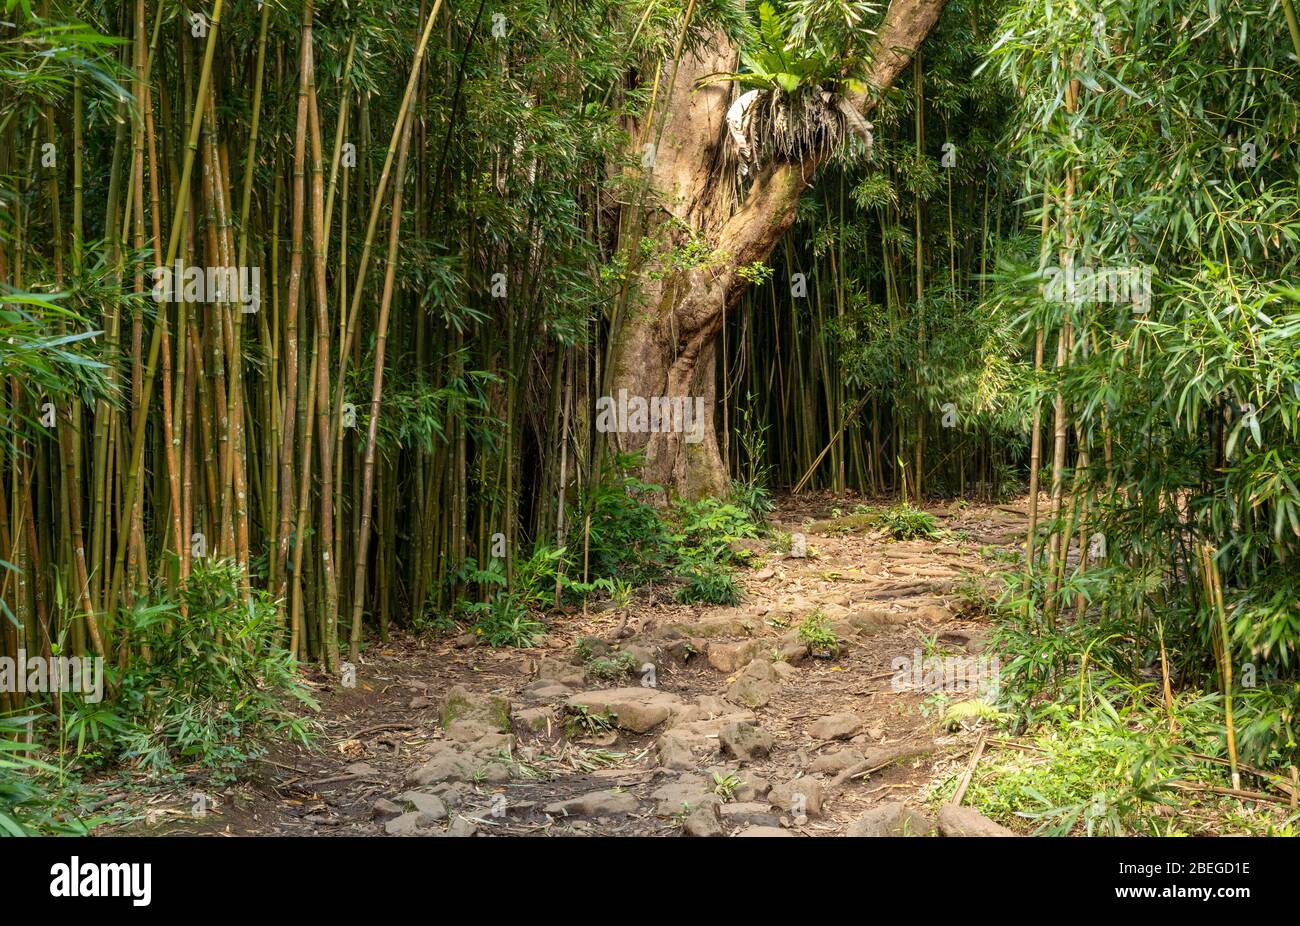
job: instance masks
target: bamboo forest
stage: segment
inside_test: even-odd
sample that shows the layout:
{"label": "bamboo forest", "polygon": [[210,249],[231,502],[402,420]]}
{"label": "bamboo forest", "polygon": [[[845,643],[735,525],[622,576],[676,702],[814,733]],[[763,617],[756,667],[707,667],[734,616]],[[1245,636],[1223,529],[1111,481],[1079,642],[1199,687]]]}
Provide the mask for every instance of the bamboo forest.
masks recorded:
{"label": "bamboo forest", "polygon": [[[958,837],[1289,836],[1300,828],[1300,0],[0,0],[0,835],[73,838],[124,836],[517,837]],[[108,890],[77,857],[49,888],[55,898]]]}

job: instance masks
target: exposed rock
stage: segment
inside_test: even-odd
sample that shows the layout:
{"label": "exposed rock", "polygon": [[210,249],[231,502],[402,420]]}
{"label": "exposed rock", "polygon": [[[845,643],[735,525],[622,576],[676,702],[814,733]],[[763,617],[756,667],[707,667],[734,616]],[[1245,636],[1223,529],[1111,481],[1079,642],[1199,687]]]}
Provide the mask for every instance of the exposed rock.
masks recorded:
{"label": "exposed rock", "polygon": [[725,674],[731,675],[752,661],[762,648],[759,640],[748,640],[740,642],[723,642],[715,641],[709,643],[707,656],[710,666]]}
{"label": "exposed rock", "polygon": [[448,808],[453,808],[459,806],[463,801],[461,789],[454,785],[448,783],[444,783],[429,787],[426,792],[432,794],[441,799]]}
{"label": "exposed rock", "polygon": [[700,775],[685,775],[661,786],[651,793],[651,798],[656,801],[656,814],[660,816],[671,816],[706,802],[721,802],[714,792],[714,783]]}
{"label": "exposed rock", "polygon": [[731,723],[719,730],[719,741],[723,754],[733,757],[742,762],[748,762],[769,755],[774,744],[773,736],[757,726],[747,723]]}
{"label": "exposed rock", "polygon": [[709,718],[721,716],[732,711],[734,709],[720,698],[710,695],[700,696],[697,705],[699,710],[708,715]]}
{"label": "exposed rock", "polygon": [[[572,694],[574,689],[569,686],[552,681],[539,679],[522,688],[521,694],[529,700],[551,702],[566,698]],[[576,687],[580,687],[583,683],[581,679]]]}
{"label": "exposed rock", "polygon": [[631,793],[610,790],[592,792],[570,799],[549,804],[544,807],[545,813],[561,816],[597,816],[624,815],[635,812],[640,806],[637,800]]}
{"label": "exposed rock", "polygon": [[622,652],[629,655],[635,660],[638,670],[646,664],[657,665],[661,660],[658,649],[645,644],[629,642],[622,647]]}
{"label": "exposed rock", "polygon": [[814,759],[808,770],[814,773],[822,773],[837,774],[858,764],[863,760],[863,753],[853,749],[843,749],[833,753],[823,754]]}
{"label": "exposed rock", "polygon": [[779,678],[771,663],[763,660],[751,661],[727,690],[727,698],[735,703],[754,709],[765,707],[780,691]]}
{"label": "exposed rock", "polygon": [[705,802],[694,807],[689,811],[683,823],[683,834],[692,837],[721,837],[725,835],[720,815],[718,802]]}
{"label": "exposed rock", "polygon": [[926,816],[908,807],[901,802],[887,802],[871,809],[850,825],[845,835],[852,837],[921,836],[933,836],[935,831],[933,822]]}
{"label": "exposed rock", "polygon": [[987,645],[987,632],[979,630],[948,630],[939,635],[940,642],[963,647],[968,653],[977,654],[982,653]]}
{"label": "exposed rock", "polygon": [[451,823],[444,835],[448,837],[471,837],[477,832],[478,826],[473,821],[461,816],[457,816]]}
{"label": "exposed rock", "polygon": [[538,666],[537,680],[577,688],[584,684],[584,669],[579,666],[557,660],[543,659]]}
{"label": "exposed rock", "polygon": [[468,780],[473,777],[477,764],[472,757],[465,756],[446,743],[434,744],[432,756],[421,766],[408,773],[407,782],[414,785],[423,785],[450,780]]}
{"label": "exposed rock", "polygon": [[665,661],[678,666],[686,665],[689,661],[701,652],[701,646],[686,637],[667,642],[661,651],[661,658]]}
{"label": "exposed rock", "polygon": [[723,822],[733,826],[762,826],[779,827],[780,823],[779,817],[772,813],[768,804],[760,802],[736,802],[720,805],[720,811]]}
{"label": "exposed rock", "polygon": [[870,635],[881,632],[896,623],[895,615],[881,611],[868,611],[849,614],[848,621],[858,635]]}
{"label": "exposed rock", "polygon": [[511,723],[511,707],[509,701],[503,697],[470,692],[460,686],[455,686],[447,692],[442,701],[440,719],[442,726],[447,729],[457,722],[475,723],[490,731],[505,733],[509,731]]}
{"label": "exposed rock", "polygon": [[777,661],[773,663],[773,670],[781,682],[787,682],[791,680],[798,674],[798,670],[793,666],[786,662],[782,661]]}
{"label": "exposed rock", "polygon": [[433,744],[430,757],[425,763],[408,774],[407,783],[420,786],[451,780],[466,781],[478,778],[493,782],[508,780],[511,774],[510,768],[505,760],[513,753],[514,737],[508,734],[488,733],[472,743],[460,746],[445,741]]}
{"label": "exposed rock", "polygon": [[738,785],[734,794],[736,801],[741,802],[754,802],[766,797],[772,788],[766,779],[756,776],[747,776],[747,780]]}
{"label": "exposed rock", "polygon": [[950,837],[1014,837],[1018,834],[986,817],[972,808],[950,804],[945,804],[939,811],[937,821],[939,830],[943,836]]}
{"label": "exposed rock", "polygon": [[585,708],[590,715],[609,713],[615,715],[615,723],[621,729],[636,733],[646,733],[683,709],[685,704],[680,697],[674,694],[656,689],[637,687],[626,687],[591,691],[573,695],[565,703],[567,709],[575,712]]}
{"label": "exposed rock", "polygon": [[440,820],[448,817],[448,810],[443,800],[437,796],[426,792],[412,791],[407,791],[397,796],[397,801],[410,805],[417,811],[434,820]]}
{"label": "exposed rock", "polygon": [[418,811],[412,811],[400,815],[388,821],[385,825],[385,833],[390,836],[415,836],[432,835],[435,830],[437,821]]}
{"label": "exposed rock", "polygon": [[752,723],[755,719],[753,712],[737,709],[716,698],[701,698],[700,705],[686,707],[671,720],[671,726],[660,738],[658,745],[658,758],[662,766],[679,770],[694,769],[717,754],[719,747],[719,734],[722,729],[731,723]]}
{"label": "exposed rock", "polygon": [[823,790],[820,780],[807,776],[801,776],[789,782],[773,787],[768,797],[772,804],[797,815],[820,816]]}
{"label": "exposed rock", "polygon": [[385,819],[397,816],[403,813],[403,808],[394,802],[386,798],[379,798],[372,806],[370,813],[371,817],[377,819]]}
{"label": "exposed rock", "polygon": [[824,717],[812,724],[809,729],[809,733],[813,738],[821,740],[846,740],[857,734],[865,724],[865,720],[856,714],[849,712],[841,712]]}
{"label": "exposed rock", "polygon": [[604,656],[612,651],[610,645],[597,637],[581,637],[575,643],[578,653],[585,659]]}
{"label": "exposed rock", "polygon": [[539,731],[547,729],[548,723],[554,720],[554,711],[549,707],[535,707],[518,711],[515,715],[515,719],[527,729]]}
{"label": "exposed rock", "polygon": [[660,766],[672,770],[688,770],[696,767],[697,762],[692,749],[692,738],[677,731],[670,731],[659,737],[656,753]]}
{"label": "exposed rock", "polygon": [[736,608],[721,608],[700,617],[699,622],[667,624],[654,630],[653,637],[661,639],[737,637],[751,635],[763,625],[761,619],[751,612]]}
{"label": "exposed rock", "polygon": [[794,639],[782,638],[777,646],[779,660],[789,665],[796,665],[806,659],[809,653],[809,648],[808,644],[798,639],[796,634]]}

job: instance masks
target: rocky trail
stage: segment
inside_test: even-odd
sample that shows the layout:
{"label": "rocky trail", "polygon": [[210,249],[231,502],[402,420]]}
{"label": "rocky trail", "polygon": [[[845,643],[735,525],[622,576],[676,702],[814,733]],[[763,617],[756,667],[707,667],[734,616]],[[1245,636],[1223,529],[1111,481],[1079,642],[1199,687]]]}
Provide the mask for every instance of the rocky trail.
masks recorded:
{"label": "rocky trail", "polygon": [[[892,541],[875,532],[841,532],[847,519],[829,522],[832,501],[784,504],[771,519],[775,530],[806,535],[807,557],[789,557],[756,540],[754,566],[737,574],[745,596],[735,608],[678,605],[667,588],[641,589],[631,605],[625,639],[613,641],[623,616],[609,610],[555,615],[542,645],[530,650],[493,649],[462,638],[407,638],[366,652],[352,687],[318,677],[323,732],[313,750],[281,750],[258,764],[255,776],[223,789],[159,796],[136,816],[149,832],[311,835],[612,835],[783,836],[1009,833],[968,808],[926,805],[926,786],[965,772],[983,739],[980,730],[941,726],[933,700],[894,660],[977,654],[987,631],[969,601],[1022,540],[1027,518],[1017,505],[930,508],[943,532],[937,540]],[[813,651],[798,630],[817,611],[839,640],[839,650]]]}

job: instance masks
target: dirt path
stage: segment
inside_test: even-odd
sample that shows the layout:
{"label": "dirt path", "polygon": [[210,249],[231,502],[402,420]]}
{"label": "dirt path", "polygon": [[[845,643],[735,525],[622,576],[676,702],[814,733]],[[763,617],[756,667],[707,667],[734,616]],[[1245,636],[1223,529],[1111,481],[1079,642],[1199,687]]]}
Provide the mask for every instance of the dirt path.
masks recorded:
{"label": "dirt path", "polygon": [[[544,645],[532,650],[495,650],[450,640],[405,640],[366,653],[353,688],[318,678],[324,730],[320,749],[274,755],[246,782],[212,793],[197,789],[177,800],[161,800],[142,814],[147,831],[309,835],[834,835],[929,830],[920,794],[927,783],[965,768],[977,736],[971,731],[940,729],[931,695],[899,682],[896,659],[935,654],[960,656],[981,650],[984,626],[962,612],[962,602],[1022,539],[1027,520],[1017,506],[931,508],[944,532],[942,539],[892,542],[877,534],[825,532],[814,523],[832,517],[831,502],[783,505],[772,520],[775,529],[806,534],[809,556],[795,559],[756,543],[757,566],[738,575],[746,594],[738,607],[693,607],[674,603],[666,588],[645,590],[633,602],[627,638],[607,649],[621,618],[610,611],[556,616]],[[797,628],[818,611],[843,643],[837,655],[810,653]]]}

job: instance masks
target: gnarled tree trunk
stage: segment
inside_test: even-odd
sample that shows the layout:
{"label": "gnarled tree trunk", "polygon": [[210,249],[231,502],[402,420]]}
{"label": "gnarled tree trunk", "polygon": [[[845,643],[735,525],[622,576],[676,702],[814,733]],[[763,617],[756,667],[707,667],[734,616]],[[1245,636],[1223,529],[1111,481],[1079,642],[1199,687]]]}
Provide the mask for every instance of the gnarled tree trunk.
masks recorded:
{"label": "gnarled tree trunk", "polygon": [[[767,163],[755,177],[743,203],[734,210],[721,166],[730,86],[716,84],[696,89],[696,81],[707,74],[734,70],[737,50],[719,34],[704,52],[681,59],[661,110],[665,113],[649,171],[644,234],[681,247],[694,236],[706,244],[715,257],[697,267],[666,273],[658,260],[644,265],[613,344],[609,382],[613,396],[665,397],[685,401],[703,397],[703,438],[695,442],[672,430],[611,435],[622,450],[645,450],[647,463],[644,478],[688,499],[725,492],[728,473],[719,449],[712,413],[716,404],[715,343],[728,310],[736,306],[748,282],[738,269],[766,259],[795,219],[798,200],[821,163],[814,157],[799,163]],[[869,112],[879,93],[890,87],[936,22],[947,0],[893,0],[879,29],[867,83],[873,89],[854,102],[860,112]],[[663,73],[674,74],[673,62],[666,62]]]}

